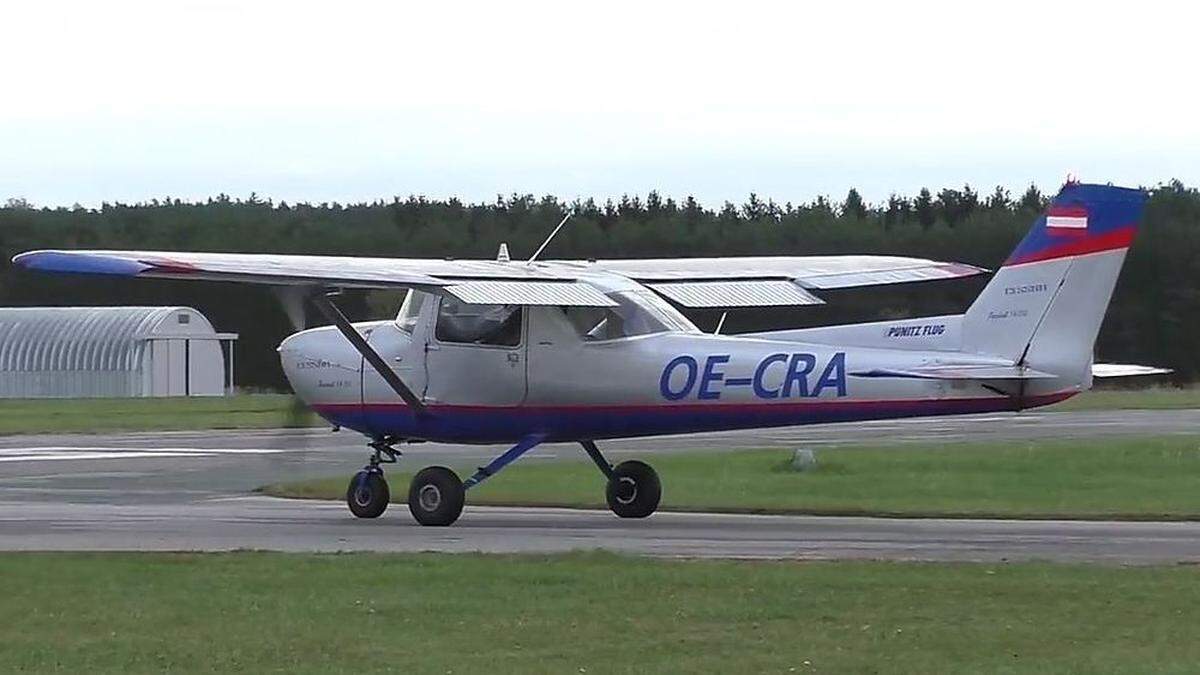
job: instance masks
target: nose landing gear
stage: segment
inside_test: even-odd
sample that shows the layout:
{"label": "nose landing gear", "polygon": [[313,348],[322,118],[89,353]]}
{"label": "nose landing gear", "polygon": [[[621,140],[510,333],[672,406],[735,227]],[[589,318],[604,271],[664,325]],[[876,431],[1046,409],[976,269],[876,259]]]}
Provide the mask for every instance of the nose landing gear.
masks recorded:
{"label": "nose landing gear", "polygon": [[384,463],[395,463],[400,453],[391,446],[396,442],[390,439],[380,439],[369,444],[373,451],[368,464],[352,477],[347,489],[346,500],[350,510],[357,518],[378,518],[386,509],[390,499],[390,491],[381,466]]}
{"label": "nose landing gear", "polygon": [[357,473],[351,480],[347,490],[346,500],[351,511],[357,518],[375,518],[381,515],[386,510],[390,497],[390,491],[381,469],[377,468],[373,471],[365,469]]}

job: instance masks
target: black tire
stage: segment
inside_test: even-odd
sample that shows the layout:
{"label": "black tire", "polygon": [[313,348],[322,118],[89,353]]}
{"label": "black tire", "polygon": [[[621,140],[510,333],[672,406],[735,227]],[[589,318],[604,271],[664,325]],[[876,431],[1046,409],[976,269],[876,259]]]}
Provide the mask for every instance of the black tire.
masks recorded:
{"label": "black tire", "polygon": [[609,480],[606,490],[606,497],[609,508],[618,516],[624,518],[644,518],[654,513],[660,503],[662,491],[660,479],[652,467],[642,461],[630,460],[621,463],[614,468],[613,477]]}
{"label": "black tire", "polygon": [[346,500],[351,512],[358,518],[375,518],[380,516],[387,508],[390,498],[390,491],[388,485],[381,472],[364,470],[355,475],[351,480],[347,489]]}
{"label": "black tire", "polygon": [[448,468],[435,466],[423,469],[415,475],[410,485],[408,500],[410,511],[418,523],[427,526],[447,526],[453,524],[459,517],[465,504],[465,488],[457,475]]}

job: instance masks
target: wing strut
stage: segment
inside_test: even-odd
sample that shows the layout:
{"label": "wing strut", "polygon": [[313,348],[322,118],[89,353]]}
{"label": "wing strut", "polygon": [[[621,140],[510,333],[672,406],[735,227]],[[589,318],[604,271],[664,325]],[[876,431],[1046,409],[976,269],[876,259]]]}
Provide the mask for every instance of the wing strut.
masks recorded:
{"label": "wing strut", "polygon": [[411,408],[419,415],[427,414],[426,406],[404,383],[395,372],[370,345],[329,298],[326,294],[315,293],[309,297],[313,303],[339,330],[343,335],[404,401]]}

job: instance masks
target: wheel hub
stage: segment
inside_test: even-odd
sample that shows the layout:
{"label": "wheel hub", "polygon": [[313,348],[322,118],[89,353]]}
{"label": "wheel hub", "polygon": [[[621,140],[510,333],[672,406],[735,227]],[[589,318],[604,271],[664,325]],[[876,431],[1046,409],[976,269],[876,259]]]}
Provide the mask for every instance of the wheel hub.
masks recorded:
{"label": "wheel hub", "polygon": [[354,490],[354,499],[356,504],[361,507],[366,507],[371,503],[372,493],[371,488],[365,485],[361,485]]}
{"label": "wheel hub", "polygon": [[627,476],[623,476],[618,479],[615,497],[618,502],[625,505],[632,503],[637,498],[637,486],[635,481],[631,478]]}
{"label": "wheel hub", "polygon": [[436,485],[428,484],[421,487],[419,491],[418,500],[422,509],[429,512],[436,511],[442,502],[442,497],[440,489]]}

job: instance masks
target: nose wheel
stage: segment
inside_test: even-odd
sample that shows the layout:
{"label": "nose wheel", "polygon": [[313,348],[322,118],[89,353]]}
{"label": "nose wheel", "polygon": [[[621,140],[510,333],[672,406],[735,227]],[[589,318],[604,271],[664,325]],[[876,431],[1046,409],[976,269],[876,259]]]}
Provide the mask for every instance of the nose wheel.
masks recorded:
{"label": "nose wheel", "polygon": [[390,499],[390,491],[381,464],[386,463],[396,463],[399,452],[391,446],[397,441],[389,438],[374,440],[370,445],[373,450],[368,465],[353,476],[347,488],[346,501],[351,513],[359,518],[376,518],[383,514],[387,507]]}
{"label": "nose wheel", "polygon": [[347,490],[346,500],[351,512],[358,518],[377,518],[386,510],[390,497],[390,491],[381,469],[375,466],[374,470],[365,469],[357,473],[351,480]]}

